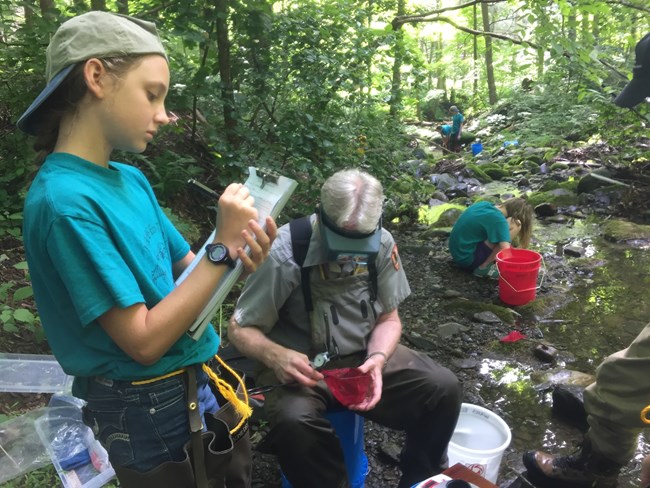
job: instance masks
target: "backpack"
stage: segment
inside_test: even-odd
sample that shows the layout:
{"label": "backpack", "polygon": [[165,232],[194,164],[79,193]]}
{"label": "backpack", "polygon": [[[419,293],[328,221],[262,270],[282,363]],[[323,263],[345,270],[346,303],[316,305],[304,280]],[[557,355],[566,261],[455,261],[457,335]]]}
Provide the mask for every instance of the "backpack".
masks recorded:
{"label": "backpack", "polygon": [[[300,266],[301,274],[301,286],[307,312],[310,313],[313,311],[313,302],[311,292],[310,274],[313,267],[303,267],[306,257],[312,233],[312,226],[310,216],[309,215],[290,221],[291,244],[294,260]],[[368,262],[368,277],[370,292],[370,297],[373,302],[376,300],[378,287],[376,261]]]}

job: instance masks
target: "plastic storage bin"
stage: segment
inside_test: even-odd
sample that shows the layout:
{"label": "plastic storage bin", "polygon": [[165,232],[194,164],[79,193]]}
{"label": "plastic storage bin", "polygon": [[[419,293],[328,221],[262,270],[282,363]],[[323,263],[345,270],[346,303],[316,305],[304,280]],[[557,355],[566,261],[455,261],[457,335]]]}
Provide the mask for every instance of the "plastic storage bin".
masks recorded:
{"label": "plastic storage bin", "polygon": [[49,355],[16,354],[6,353],[0,353],[0,391],[7,392],[34,393],[58,393],[71,391],[73,377],[67,375],[53,356]]}

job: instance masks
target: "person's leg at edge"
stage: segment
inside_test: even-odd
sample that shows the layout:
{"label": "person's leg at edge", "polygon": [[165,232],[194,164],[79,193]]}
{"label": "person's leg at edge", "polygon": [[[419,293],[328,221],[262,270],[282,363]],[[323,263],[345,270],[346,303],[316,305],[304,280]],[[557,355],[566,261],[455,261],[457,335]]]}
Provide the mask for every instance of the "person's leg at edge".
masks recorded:
{"label": "person's leg at edge", "polygon": [[578,453],[568,456],[555,456],[539,451],[530,451],[524,454],[524,463],[531,477],[571,481],[588,484],[597,488],[616,487],[619,471],[633,456],[637,443],[638,434],[644,426],[640,418],[640,412],[648,403],[650,396],[650,386],[645,379],[650,363],[650,324],[648,324],[628,348],[610,356],[598,367],[596,381],[585,390],[585,408],[588,414],[590,428]]}
{"label": "person's leg at edge", "polygon": [[[323,416],[327,409],[327,394],[322,392],[322,388],[318,386],[314,388],[292,387],[277,388],[265,395],[265,408],[272,429],[258,447],[260,451],[277,455],[280,466],[284,475],[294,488],[349,488],[349,482],[342,447],[329,421]],[[261,384],[270,384],[277,383],[275,377],[269,380],[268,376],[260,375],[257,381]]]}
{"label": "person's leg at edge", "polygon": [[383,374],[383,390],[382,399],[372,411],[360,413],[365,417],[382,425],[406,432],[406,442],[401,454],[400,462],[402,474],[398,488],[408,488],[416,483],[441,472],[447,467],[447,446],[453,434],[460,411],[462,400],[462,388],[458,380],[450,370],[439,365],[425,355],[411,350],[399,344],[396,350],[389,360]]}

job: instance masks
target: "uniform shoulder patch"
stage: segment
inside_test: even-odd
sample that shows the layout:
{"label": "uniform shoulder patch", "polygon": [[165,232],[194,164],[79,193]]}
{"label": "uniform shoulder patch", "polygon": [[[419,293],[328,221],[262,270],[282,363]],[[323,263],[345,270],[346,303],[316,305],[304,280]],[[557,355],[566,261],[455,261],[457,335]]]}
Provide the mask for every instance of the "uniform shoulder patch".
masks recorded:
{"label": "uniform shoulder patch", "polygon": [[391,254],[391,260],[396,271],[400,269],[400,263],[397,244],[396,243],[393,247]]}

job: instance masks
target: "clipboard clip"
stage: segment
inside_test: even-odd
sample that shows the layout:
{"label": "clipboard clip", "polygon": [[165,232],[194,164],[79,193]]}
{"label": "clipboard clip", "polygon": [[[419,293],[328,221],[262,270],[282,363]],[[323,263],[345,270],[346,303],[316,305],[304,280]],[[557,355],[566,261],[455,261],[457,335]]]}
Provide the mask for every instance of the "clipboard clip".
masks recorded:
{"label": "clipboard clip", "polygon": [[261,179],[261,183],[260,188],[264,188],[267,183],[272,183],[277,184],[280,176],[277,172],[267,169],[257,169],[257,176]]}

